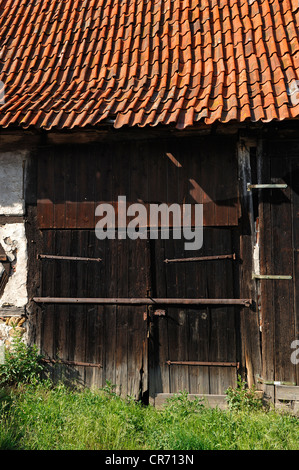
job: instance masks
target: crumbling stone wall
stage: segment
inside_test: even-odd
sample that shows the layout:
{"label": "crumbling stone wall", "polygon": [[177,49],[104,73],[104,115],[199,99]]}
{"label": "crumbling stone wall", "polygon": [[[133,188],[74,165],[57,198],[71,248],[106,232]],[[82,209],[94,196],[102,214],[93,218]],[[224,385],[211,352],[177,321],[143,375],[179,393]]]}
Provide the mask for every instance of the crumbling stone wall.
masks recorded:
{"label": "crumbling stone wall", "polygon": [[0,153],[0,346],[4,345],[9,346],[15,334],[20,334],[26,336],[26,313],[25,309],[28,301],[27,290],[27,243],[25,229],[25,202],[24,198],[25,190],[25,176],[27,152],[23,151],[11,152]]}

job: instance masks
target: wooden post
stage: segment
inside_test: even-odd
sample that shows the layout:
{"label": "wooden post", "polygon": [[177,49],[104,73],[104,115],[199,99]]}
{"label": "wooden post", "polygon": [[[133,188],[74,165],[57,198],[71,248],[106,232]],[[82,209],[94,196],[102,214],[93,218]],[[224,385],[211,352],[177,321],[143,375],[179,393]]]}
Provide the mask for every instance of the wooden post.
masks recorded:
{"label": "wooden post", "polygon": [[260,339],[255,280],[252,279],[253,265],[254,229],[254,218],[252,192],[247,190],[247,183],[253,184],[252,177],[250,155],[250,146],[254,146],[255,142],[250,142],[245,139],[241,139],[238,144],[238,153],[239,186],[241,207],[240,234],[240,257],[241,261],[240,268],[240,286],[241,296],[248,296],[256,301],[249,309],[242,309],[241,314],[241,334],[242,356],[242,365],[246,370],[246,379],[250,387],[256,382],[255,376],[260,372],[261,368]]}

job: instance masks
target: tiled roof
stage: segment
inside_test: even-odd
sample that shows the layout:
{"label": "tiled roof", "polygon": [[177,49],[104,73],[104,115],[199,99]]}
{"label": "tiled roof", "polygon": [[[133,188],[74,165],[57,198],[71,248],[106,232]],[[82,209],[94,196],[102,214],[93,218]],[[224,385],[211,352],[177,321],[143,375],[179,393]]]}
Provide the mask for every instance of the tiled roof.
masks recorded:
{"label": "tiled roof", "polygon": [[0,0],[0,79],[5,85],[5,104],[0,104],[0,126],[16,125],[26,128],[30,126],[47,129],[94,126],[111,119],[116,128],[126,125],[140,125],[175,124],[179,129],[200,122],[208,123],[233,121],[267,121],[298,117],[299,112],[299,29],[299,0]]}

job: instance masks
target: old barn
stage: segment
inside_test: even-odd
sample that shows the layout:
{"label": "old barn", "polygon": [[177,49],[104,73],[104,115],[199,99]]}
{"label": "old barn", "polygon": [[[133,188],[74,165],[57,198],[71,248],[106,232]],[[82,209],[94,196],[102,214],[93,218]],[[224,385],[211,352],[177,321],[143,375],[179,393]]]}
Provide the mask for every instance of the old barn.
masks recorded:
{"label": "old barn", "polygon": [[[70,0],[59,1],[9,0],[0,2],[0,78],[2,86],[0,110],[0,277],[0,339],[4,344],[13,330],[13,318],[29,343],[38,345],[55,377],[75,378],[88,386],[104,387],[107,381],[117,386],[117,392],[158,404],[171,394],[184,390],[193,395],[206,395],[212,404],[222,404],[226,388],[236,385],[238,373],[278,405],[286,403],[295,410],[299,402],[299,132],[299,5],[297,0]],[[119,196],[126,196],[126,207],[138,203],[147,208],[154,204],[203,206],[203,244],[198,249],[186,250],[184,237],[174,238],[175,222],[170,218],[169,237],[164,237],[165,225],[161,219],[156,237],[120,237],[99,239],[96,235],[97,207],[105,202],[116,209]],[[148,221],[143,233],[150,234]]]}

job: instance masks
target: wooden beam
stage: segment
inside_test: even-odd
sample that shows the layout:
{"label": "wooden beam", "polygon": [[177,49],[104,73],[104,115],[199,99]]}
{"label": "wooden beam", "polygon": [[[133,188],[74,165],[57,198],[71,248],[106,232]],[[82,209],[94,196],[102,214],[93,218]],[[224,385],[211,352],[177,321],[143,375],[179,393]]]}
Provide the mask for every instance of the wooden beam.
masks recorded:
{"label": "wooden beam", "polygon": [[249,307],[253,301],[250,299],[187,299],[175,298],[171,299],[167,298],[75,298],[41,297],[34,297],[32,300],[37,303],[46,304],[108,304],[112,305],[116,304],[123,305],[174,305],[241,305]]}

